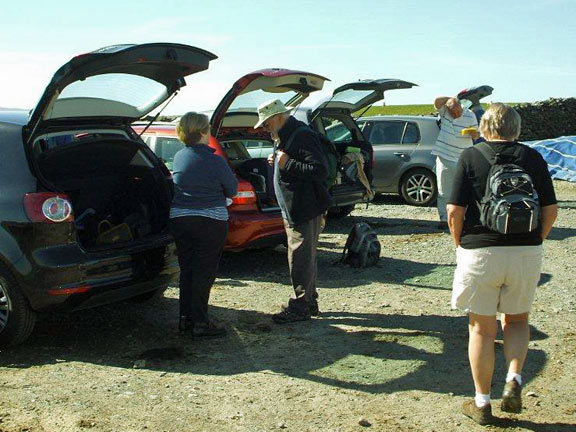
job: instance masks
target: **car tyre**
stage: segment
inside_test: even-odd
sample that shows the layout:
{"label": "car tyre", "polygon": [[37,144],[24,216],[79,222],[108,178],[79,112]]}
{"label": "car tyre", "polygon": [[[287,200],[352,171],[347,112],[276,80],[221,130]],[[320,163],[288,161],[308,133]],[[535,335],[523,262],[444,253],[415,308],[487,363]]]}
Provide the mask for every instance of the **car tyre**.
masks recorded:
{"label": "car tyre", "polygon": [[400,185],[400,193],[402,197],[408,204],[416,206],[428,206],[433,204],[436,200],[438,192],[436,178],[433,172],[426,169],[418,168],[408,172],[402,177]]}
{"label": "car tyre", "polygon": [[36,320],[36,313],[31,309],[27,299],[21,291],[11,274],[6,270],[0,267],[0,347],[4,347],[21,343],[29,337],[33,330]]}
{"label": "car tyre", "polygon": [[354,210],[355,206],[354,204],[350,205],[339,207],[333,207],[327,210],[327,217],[331,219],[339,219],[344,217],[348,215]]}

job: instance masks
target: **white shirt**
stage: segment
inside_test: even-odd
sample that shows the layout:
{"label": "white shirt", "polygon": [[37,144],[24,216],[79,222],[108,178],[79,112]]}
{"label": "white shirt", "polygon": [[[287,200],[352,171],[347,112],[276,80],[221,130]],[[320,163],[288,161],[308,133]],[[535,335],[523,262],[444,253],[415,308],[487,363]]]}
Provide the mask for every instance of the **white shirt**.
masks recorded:
{"label": "white shirt", "polygon": [[461,116],[456,119],[452,118],[447,109],[446,106],[442,106],[439,110],[441,122],[440,131],[436,142],[432,151],[432,154],[453,162],[457,162],[462,151],[467,148],[473,146],[473,139],[468,135],[461,135],[461,130],[465,128],[474,127],[478,126],[477,120],[475,115],[471,110],[464,108]]}

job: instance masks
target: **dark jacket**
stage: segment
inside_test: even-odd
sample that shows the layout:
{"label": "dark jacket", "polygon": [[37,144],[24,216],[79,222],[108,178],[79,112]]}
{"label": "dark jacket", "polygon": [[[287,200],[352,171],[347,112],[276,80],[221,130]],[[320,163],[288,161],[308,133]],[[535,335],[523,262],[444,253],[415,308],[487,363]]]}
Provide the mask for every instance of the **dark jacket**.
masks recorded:
{"label": "dark jacket", "polygon": [[332,198],[323,182],[328,173],[327,162],[323,152],[320,146],[321,144],[315,132],[309,128],[299,131],[287,149],[286,146],[293,132],[301,126],[307,126],[302,122],[297,120],[293,117],[289,117],[285,125],[279,132],[280,143],[277,148],[288,154],[289,159],[284,168],[279,170],[280,176],[278,182],[286,207],[291,225],[297,225],[312,219],[322,214],[333,205]]}
{"label": "dark jacket", "polygon": [[237,194],[237,179],[225,159],[218,155],[214,154],[214,150],[205,144],[194,144],[184,148],[176,153],[173,163],[173,176],[175,188],[175,193],[172,203],[172,207],[183,208],[197,208],[226,207],[226,197],[231,198]]}

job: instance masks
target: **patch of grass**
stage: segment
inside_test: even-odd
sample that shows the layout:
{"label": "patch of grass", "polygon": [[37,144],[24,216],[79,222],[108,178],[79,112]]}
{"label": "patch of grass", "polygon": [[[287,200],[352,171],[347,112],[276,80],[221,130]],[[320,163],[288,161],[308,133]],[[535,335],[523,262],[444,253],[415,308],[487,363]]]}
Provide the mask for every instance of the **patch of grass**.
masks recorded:
{"label": "patch of grass", "polygon": [[[417,104],[413,105],[400,105],[378,106],[371,106],[363,116],[382,115],[435,115],[436,110],[432,104]],[[485,110],[489,107],[489,103],[482,103],[482,105]],[[514,102],[510,102],[509,105],[517,105],[520,103]],[[361,114],[362,111],[355,113],[355,115]]]}
{"label": "patch of grass", "polygon": [[419,105],[401,105],[379,106],[373,106],[367,110],[368,111],[362,115],[364,116],[379,115],[428,115],[432,114],[435,110],[433,104],[421,104]]}

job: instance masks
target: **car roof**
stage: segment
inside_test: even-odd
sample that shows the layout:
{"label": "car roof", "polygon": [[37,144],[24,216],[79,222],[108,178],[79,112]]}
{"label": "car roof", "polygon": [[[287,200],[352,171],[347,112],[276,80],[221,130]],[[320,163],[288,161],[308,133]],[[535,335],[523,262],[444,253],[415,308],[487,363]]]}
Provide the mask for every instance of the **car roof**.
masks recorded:
{"label": "car roof", "polygon": [[28,115],[28,110],[13,110],[5,111],[1,110],[0,113],[0,122],[5,123],[9,123],[18,125],[23,126],[27,124],[29,116]]}

